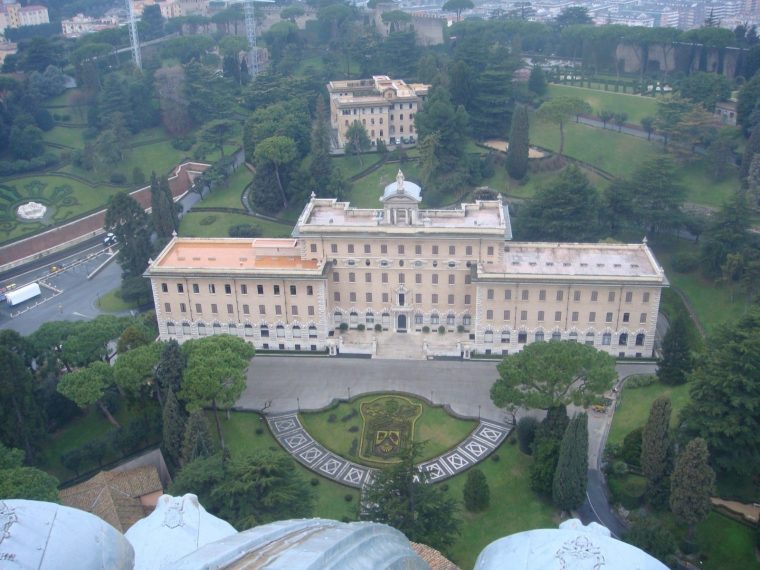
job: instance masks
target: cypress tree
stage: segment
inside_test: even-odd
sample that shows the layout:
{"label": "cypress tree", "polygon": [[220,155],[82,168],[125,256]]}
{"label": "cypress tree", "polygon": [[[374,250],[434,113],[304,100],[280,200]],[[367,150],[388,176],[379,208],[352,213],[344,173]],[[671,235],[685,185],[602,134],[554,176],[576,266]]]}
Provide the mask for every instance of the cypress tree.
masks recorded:
{"label": "cypress tree", "polygon": [[314,125],[311,135],[311,161],[309,165],[309,173],[312,179],[313,189],[317,195],[328,195],[332,191],[329,187],[329,183],[332,175],[332,166],[329,155],[330,145],[330,138],[328,120],[323,97],[318,95],[317,99]]}
{"label": "cypress tree", "polygon": [[150,188],[151,198],[151,220],[153,228],[158,235],[162,237],[162,223],[161,216],[162,202],[160,194],[159,184],[155,172],[151,172]]}
{"label": "cypress tree", "polygon": [[715,478],[715,473],[708,463],[709,454],[706,442],[701,438],[696,438],[687,444],[683,452],[678,456],[671,480],[670,507],[674,515],[688,525],[689,531],[689,540],[693,537],[694,526],[701,521],[709,514],[711,507],[710,497],[714,490]]}
{"label": "cypress tree", "polygon": [[531,71],[528,82],[528,90],[539,96],[543,96],[546,92],[547,89],[545,76],[541,66],[534,65],[531,69]]}
{"label": "cypress tree", "polygon": [[692,362],[688,332],[684,315],[678,315],[672,322],[663,340],[662,349],[662,357],[658,362],[657,378],[664,384],[677,385],[686,383],[686,374],[692,370]]}
{"label": "cypress tree", "polygon": [[469,512],[481,512],[488,508],[490,500],[490,491],[486,477],[478,468],[469,470],[463,491],[463,496],[465,507]]}
{"label": "cypress tree", "polygon": [[575,416],[570,422],[561,443],[557,467],[554,475],[552,489],[552,497],[554,505],[561,510],[568,511],[578,508],[584,501],[586,496],[588,463],[588,435],[587,416],[584,412]]}
{"label": "cypress tree", "polygon": [[177,230],[179,226],[178,207],[174,201],[168,179],[164,174],[159,180],[159,192],[161,208],[161,213],[164,218],[162,224],[163,237],[169,238],[173,232]]}
{"label": "cypress tree", "polygon": [[516,109],[513,117],[509,139],[509,144],[506,156],[506,168],[508,173],[513,179],[520,180],[525,177],[528,169],[529,153],[529,122],[527,108],[523,105],[519,105]]}
{"label": "cypress tree", "polygon": [[216,450],[216,445],[212,437],[208,422],[202,410],[197,410],[191,413],[187,421],[184,436],[182,452],[182,460],[184,465],[200,457],[207,457],[213,455]]}
{"label": "cypress tree", "polygon": [[538,427],[533,444],[533,462],[530,468],[531,488],[538,493],[551,496],[554,476],[558,461],[561,442],[569,422],[565,405],[560,405],[549,408],[547,415]]}
{"label": "cypress tree", "polygon": [[158,383],[160,391],[164,393],[171,389],[176,394],[181,388],[182,377],[186,364],[186,359],[177,340],[170,340],[165,346],[162,352],[160,360],[156,370],[156,379]]}
{"label": "cypress tree", "polygon": [[746,144],[740,167],[740,180],[744,183],[749,173],[752,160],[755,154],[760,152],[760,128],[754,127]]}
{"label": "cypress tree", "polygon": [[666,397],[660,397],[652,403],[649,416],[642,435],[641,456],[641,465],[642,473],[648,482],[648,495],[650,503],[657,505],[665,501],[662,492],[667,493],[666,477],[668,476],[670,467],[670,452],[671,440],[669,432],[669,427],[672,408],[670,399]]}
{"label": "cypress tree", "polygon": [[162,447],[170,460],[175,466],[179,466],[181,463],[185,431],[185,417],[173,390],[169,388],[166,394],[166,398],[163,406],[162,423]]}

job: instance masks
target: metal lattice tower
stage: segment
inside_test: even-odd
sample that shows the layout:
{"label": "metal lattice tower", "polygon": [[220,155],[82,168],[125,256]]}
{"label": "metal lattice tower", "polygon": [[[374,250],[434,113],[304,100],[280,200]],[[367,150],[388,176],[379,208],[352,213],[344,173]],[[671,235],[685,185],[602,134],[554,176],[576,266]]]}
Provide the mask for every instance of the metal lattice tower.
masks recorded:
{"label": "metal lattice tower", "polygon": [[134,8],[132,0],[126,0],[127,7],[129,15],[129,21],[128,25],[132,54],[135,65],[138,69],[142,69],[141,58],[140,45]]}
{"label": "metal lattice tower", "polygon": [[275,0],[239,0],[243,5],[244,19],[246,32],[246,36],[249,46],[249,56],[248,60],[249,66],[249,73],[252,79],[259,73],[259,65],[258,54],[256,48],[256,26],[254,10],[254,2],[274,3]]}

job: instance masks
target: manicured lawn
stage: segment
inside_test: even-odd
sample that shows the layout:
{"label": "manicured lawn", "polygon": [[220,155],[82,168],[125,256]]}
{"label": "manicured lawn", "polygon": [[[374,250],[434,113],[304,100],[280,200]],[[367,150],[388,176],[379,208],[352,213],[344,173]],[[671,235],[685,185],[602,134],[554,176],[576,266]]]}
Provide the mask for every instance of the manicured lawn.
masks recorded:
{"label": "manicured lawn", "polygon": [[702,568],[706,570],[740,569],[747,570],[760,568],[760,564],[754,554],[755,536],[754,530],[714,511],[712,511],[705,520],[697,526],[696,533],[697,541],[703,552],[702,558],[703,562]]}
{"label": "manicured lawn", "polygon": [[[183,237],[229,237],[228,231],[231,226],[242,224],[252,224],[261,228],[262,237],[289,237],[293,228],[288,224],[282,224],[243,214],[234,214],[214,212],[191,212],[182,217],[178,234]],[[214,220],[209,224],[202,224],[201,222],[210,219]]]}
{"label": "manicured lawn", "polygon": [[608,438],[608,443],[622,444],[624,437],[633,430],[639,427],[643,427],[648,417],[652,402],[658,397],[666,396],[671,399],[673,410],[671,425],[675,427],[678,414],[689,400],[689,385],[669,386],[657,382],[653,385],[637,388],[624,388],[619,398],[619,403],[614,415]]}
{"label": "manicured lawn", "polygon": [[[399,168],[403,171],[405,178],[420,185],[418,162],[407,162],[402,164],[386,164],[368,175],[352,183],[352,190],[348,198],[352,206],[359,208],[380,208],[382,204],[379,200],[383,193],[385,186],[395,181]],[[422,207],[425,207],[425,194],[423,190],[423,198]],[[365,160],[365,164],[370,165],[369,161]]]}
{"label": "manicured lawn", "polygon": [[702,159],[679,167],[680,181],[687,189],[686,201],[716,207],[720,207],[725,202],[729,200],[740,187],[737,168],[730,166],[730,174],[722,181],[714,181]]}
{"label": "manicured lawn", "polygon": [[127,311],[136,307],[137,306],[126,302],[120,297],[120,288],[116,288],[100,296],[96,303],[99,309],[105,312],[116,313]]}
{"label": "manicured lawn", "polygon": [[603,110],[608,110],[614,113],[627,112],[628,118],[626,122],[638,125],[642,117],[649,116],[656,116],[657,104],[654,99],[635,95],[601,91],[594,89],[551,84],[548,88],[548,97],[575,97],[583,99],[592,107],[594,115],[598,115]]}
{"label": "manicured lawn", "polygon": [[[46,227],[65,221],[73,217],[96,209],[106,204],[110,197],[116,194],[119,190],[109,187],[92,187],[76,180],[51,174],[49,175],[17,177],[0,182],[0,242],[10,239],[38,232]],[[33,199],[52,209],[51,217],[43,222],[27,223],[18,221],[15,214],[17,206],[29,199]]]}
{"label": "manicured lawn", "polygon": [[[555,513],[551,505],[538,497],[530,488],[529,469],[532,459],[520,452],[517,446],[505,443],[496,451],[500,461],[496,462],[489,458],[477,466],[486,476],[490,492],[490,506],[486,511],[477,514],[469,513],[462,507],[461,518],[461,534],[450,550],[450,559],[462,568],[472,568],[478,555],[490,542],[514,533],[539,528],[556,528],[559,521],[554,518]],[[448,495],[462,502],[463,489],[467,474],[463,473],[445,482],[449,487]]]}
{"label": "manicured lawn", "polygon": [[57,126],[49,131],[43,133],[43,140],[46,142],[60,144],[74,149],[83,147],[82,134],[84,130],[83,128]]}
{"label": "manicured lawn", "polygon": [[[293,466],[301,475],[304,481],[314,492],[316,498],[313,516],[336,520],[347,518],[353,520],[357,519],[359,492],[355,489],[337,484],[308,470],[293,460]],[[229,420],[222,419],[222,427],[226,443],[232,454],[248,453],[254,451],[267,449],[279,454],[286,453],[277,443],[258,414],[238,412],[232,412]],[[310,483],[311,479],[317,479],[319,484],[312,487]],[[352,495],[352,502],[345,502],[345,495]],[[264,428],[260,436],[256,434],[256,428]],[[213,427],[213,417],[209,414],[209,421]]]}
{"label": "manicured lawn", "polygon": [[[342,456],[361,463],[369,463],[358,456],[358,452],[351,453],[352,446],[360,446],[363,425],[360,409],[360,404],[374,400],[379,396],[375,394],[354,399],[350,402],[342,402],[335,406],[323,411],[311,413],[302,413],[300,417],[304,426],[310,434],[327,448]],[[415,421],[414,442],[427,442],[419,459],[424,460],[435,457],[454,447],[468,436],[476,426],[477,422],[457,419],[447,413],[440,407],[430,406],[413,397],[404,396],[413,402],[423,405],[422,415]]]}
{"label": "manicured lawn", "polygon": [[352,155],[344,155],[331,157],[330,161],[334,169],[339,169],[341,173],[345,178],[349,178],[376,163],[382,158],[380,154],[376,153],[362,155],[363,165],[361,163],[358,156]]}
{"label": "manicured lawn", "polygon": [[219,187],[205,197],[202,203],[197,205],[205,207],[222,207],[242,209],[241,196],[246,186],[251,182],[253,175],[246,167],[240,167],[228,180],[228,187]]}
{"label": "manicured lawn", "polygon": [[[551,184],[561,174],[562,170],[529,173],[520,185],[512,180],[505,180],[507,187],[506,196],[511,197],[525,199],[533,198],[539,187]],[[594,172],[585,168],[581,168],[582,171],[597,189],[601,192],[609,182]],[[506,170],[502,167],[497,167],[497,173],[493,178],[485,180],[483,184],[489,186],[493,189],[498,189],[489,181],[503,177],[506,179]]]}

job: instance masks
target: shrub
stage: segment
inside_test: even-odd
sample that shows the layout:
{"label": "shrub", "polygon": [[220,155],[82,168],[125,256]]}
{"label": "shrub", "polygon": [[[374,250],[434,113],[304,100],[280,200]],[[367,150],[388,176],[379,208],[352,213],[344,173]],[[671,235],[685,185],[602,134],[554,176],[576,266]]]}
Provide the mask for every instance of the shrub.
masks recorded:
{"label": "shrub", "polygon": [[349,451],[349,455],[352,456],[356,456],[358,449],[358,439],[354,438],[352,441]]}
{"label": "shrub", "polygon": [[345,423],[349,421],[358,415],[358,410],[357,412],[356,408],[352,408],[351,412],[341,418],[341,421]]}
{"label": "shrub", "polygon": [[345,516],[343,517],[342,517],[341,521],[345,523],[349,523],[353,521],[352,520],[350,517],[346,516]]}
{"label": "shrub", "polygon": [[377,323],[376,325],[375,323],[374,329],[377,333],[378,332],[382,331],[382,325],[379,323]]}
{"label": "shrub", "polygon": [[359,431],[359,427],[354,425],[348,428],[348,431],[352,433],[355,433]]}
{"label": "shrub", "polygon": [[337,419],[337,415],[335,414],[330,414],[327,419],[328,423],[334,423]]}
{"label": "shrub", "polygon": [[135,186],[141,186],[145,184],[146,178],[144,172],[138,167],[134,167],[132,174],[132,181]]}
{"label": "shrub", "polygon": [[172,140],[172,144],[173,148],[183,151],[189,151],[196,142],[196,137],[192,135],[185,135],[187,136],[178,137]]}
{"label": "shrub", "polygon": [[61,115],[61,121],[64,122],[68,122],[71,120],[71,116],[68,114],[65,114]]}
{"label": "shrub", "polygon": [[315,477],[310,479],[310,485],[314,487],[318,486],[319,484],[320,483],[318,478]]}
{"label": "shrub", "polygon": [[692,253],[678,253],[672,256],[672,266],[674,270],[679,273],[689,273],[695,270],[699,265],[699,258],[698,254]]}
{"label": "shrub", "polygon": [[110,181],[111,183],[121,185],[126,183],[126,177],[123,173],[117,172],[113,172],[110,176]]}
{"label": "shrub", "polygon": [[348,323],[343,322],[341,323],[340,323],[339,327],[338,327],[340,331],[344,331],[348,330],[349,326]]}
{"label": "shrub", "polygon": [[228,229],[228,235],[231,237],[257,237],[261,235],[261,231],[260,227],[254,224],[240,224],[232,226]]}
{"label": "shrub", "polygon": [[364,324],[360,324],[357,326],[357,330],[362,331],[364,331],[366,327],[365,326]]}
{"label": "shrub", "polygon": [[441,486],[441,490],[444,492],[446,492],[449,490],[449,486],[448,483],[443,483]]}
{"label": "shrub", "polygon": [[517,434],[519,443],[519,447],[522,452],[528,455],[532,455],[532,445],[535,437],[535,433],[539,423],[536,418],[529,416],[525,416],[520,419],[517,424]]}
{"label": "shrub", "polygon": [[438,327],[438,333],[441,334],[445,334],[446,330],[445,326],[442,325]]}
{"label": "shrub", "polygon": [[620,476],[624,475],[628,473],[628,466],[626,462],[622,461],[615,461],[612,465],[611,471],[616,475]]}
{"label": "shrub", "polygon": [[56,121],[60,121],[61,116],[57,113],[53,113],[52,116],[52,118]]}
{"label": "shrub", "polygon": [[203,226],[207,226],[211,225],[217,220],[217,216],[215,215],[208,215],[201,219],[199,223]]}
{"label": "shrub", "polygon": [[499,462],[500,458],[498,454],[494,454],[491,456],[491,460],[496,463],[497,462]]}
{"label": "shrub", "polygon": [[649,386],[657,382],[658,380],[656,375],[643,375],[636,375],[628,378],[625,383],[625,388],[639,388]]}
{"label": "shrub", "polygon": [[353,495],[351,494],[346,494],[344,497],[344,499],[346,502],[350,502],[353,501]]}
{"label": "shrub", "polygon": [[640,427],[633,430],[625,436],[623,443],[621,454],[623,461],[629,465],[640,468],[641,462],[642,436],[644,428]]}
{"label": "shrub", "polygon": [[430,331],[430,327],[426,325],[422,328],[423,333],[429,333]]}
{"label": "shrub", "polygon": [[255,429],[255,434],[258,436],[263,435],[264,431],[262,427],[259,427]]}

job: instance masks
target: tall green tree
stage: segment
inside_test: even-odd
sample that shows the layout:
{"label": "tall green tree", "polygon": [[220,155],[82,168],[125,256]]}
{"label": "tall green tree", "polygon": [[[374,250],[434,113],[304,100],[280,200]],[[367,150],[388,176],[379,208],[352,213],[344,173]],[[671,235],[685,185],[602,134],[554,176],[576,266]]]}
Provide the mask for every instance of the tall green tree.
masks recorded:
{"label": "tall green tree", "polygon": [[223,159],[224,155],[224,145],[233,133],[235,129],[234,123],[227,120],[215,120],[206,125],[202,133],[202,140],[212,145],[212,148],[219,150]]}
{"label": "tall green tree", "polygon": [[448,12],[452,12],[456,13],[457,19],[459,23],[462,11],[470,9],[474,7],[472,0],[448,0],[442,5],[442,10]]}
{"label": "tall green tree", "polygon": [[415,127],[420,140],[433,133],[439,133],[440,139],[440,144],[436,146],[436,157],[441,168],[446,171],[454,169],[460,166],[464,155],[468,131],[468,115],[462,106],[456,107],[452,104],[449,92],[441,87],[434,87],[424,108],[415,115]]}
{"label": "tall green tree", "polygon": [[712,113],[717,102],[727,100],[731,94],[731,83],[722,75],[715,73],[698,72],[689,75],[680,82],[679,87],[680,95],[685,98],[702,105],[708,111]]}
{"label": "tall green tree", "polygon": [[658,100],[657,108],[654,125],[663,137],[664,146],[666,146],[675,132],[683,117],[695,107],[691,102],[679,97],[675,96]]}
{"label": "tall green tree", "polygon": [[113,416],[107,406],[104,399],[107,391],[113,388],[114,384],[112,367],[105,362],[97,361],[92,363],[86,368],[64,375],[60,381],[57,388],[61,394],[83,408],[96,404],[103,414],[114,427],[121,428],[120,424]]}
{"label": "tall green tree", "polygon": [[245,387],[245,371],[256,352],[251,345],[241,338],[228,335],[217,335],[210,337],[188,341],[182,346],[187,356],[187,364],[179,396],[186,404],[189,411],[193,411],[210,404],[213,410],[218,436],[222,449],[226,448],[218,413],[218,407],[230,408],[241,395]]}
{"label": "tall green tree", "polygon": [[555,124],[559,127],[560,139],[560,145],[558,151],[559,157],[563,156],[565,137],[564,127],[568,120],[575,116],[585,113],[591,113],[591,108],[586,102],[579,98],[563,96],[551,99],[542,104],[539,108],[536,115],[539,120]]}
{"label": "tall green tree", "polygon": [[490,390],[492,402],[501,408],[510,405],[534,409],[546,409],[562,404],[589,405],[592,400],[610,388],[617,375],[614,358],[589,346],[567,341],[555,342],[539,342],[528,344],[522,351],[504,358],[497,368],[500,376]]}
{"label": "tall green tree", "polygon": [[745,192],[736,192],[730,200],[722,205],[720,209],[711,219],[704,233],[700,250],[701,270],[708,277],[716,279],[722,275],[723,268],[730,254],[740,253],[751,246],[749,230],[750,228],[749,209]]}
{"label": "tall green tree", "polygon": [[739,175],[741,180],[745,180],[749,174],[750,168],[752,161],[756,155],[760,154],[760,128],[753,127],[750,136],[746,143],[740,166]]}
{"label": "tall green tree", "polygon": [[312,129],[309,170],[314,192],[319,196],[326,196],[330,194],[330,181],[332,174],[332,164],[330,158],[330,134],[329,119],[322,96],[317,96],[314,123]]}
{"label": "tall green tree", "polygon": [[709,455],[707,443],[702,438],[696,438],[688,443],[683,451],[677,458],[671,481],[670,508],[674,515],[688,526],[688,537],[692,539],[695,525],[707,517],[712,508],[710,497],[714,491],[715,479],[715,474],[709,463]]}
{"label": "tall green tree", "polygon": [[671,446],[670,421],[672,406],[669,398],[663,396],[655,400],[652,404],[649,415],[642,434],[641,457],[641,467],[642,473],[647,480],[648,494],[651,502],[656,505],[661,503],[663,488],[670,469],[670,452]]}
{"label": "tall green tree", "polygon": [[159,390],[164,393],[171,389],[175,395],[181,390],[182,377],[187,364],[187,359],[179,344],[176,340],[172,339],[164,345],[159,362],[156,368],[155,375]]}
{"label": "tall green tree", "polygon": [[45,426],[42,408],[35,386],[36,382],[24,361],[24,353],[14,341],[14,345],[0,345],[0,399],[4,403],[0,407],[0,441],[23,449],[27,462],[33,462],[40,442],[45,438]]}
{"label": "tall green tree", "polygon": [[147,345],[141,346],[119,355],[113,367],[113,380],[120,391],[133,401],[140,401],[145,398],[152,398],[156,387],[154,381],[155,371],[160,359],[162,344],[154,342]]}
{"label": "tall green tree", "polygon": [[118,255],[118,259],[124,273],[130,276],[140,276],[147,266],[151,253],[150,232],[148,228],[148,217],[141,206],[131,197],[124,193],[119,193],[112,198],[105,215],[105,229],[115,235],[120,247]]}
{"label": "tall green tree", "polygon": [[558,508],[568,512],[581,506],[585,502],[588,474],[588,422],[586,413],[580,413],[571,420],[562,438],[557,465],[553,480],[552,493],[553,504]]}
{"label": "tall green tree", "polygon": [[217,446],[212,437],[209,424],[204,413],[200,408],[190,413],[185,425],[185,429],[183,437],[181,458],[183,466],[193,462],[197,459],[203,457],[209,457],[215,454],[217,450]]}
{"label": "tall green tree", "polygon": [[510,177],[516,180],[522,180],[527,173],[529,162],[529,123],[527,107],[523,105],[518,105],[513,116],[509,138],[509,145],[507,150],[505,163],[507,171]]}
{"label": "tall green tree", "polygon": [[417,469],[415,462],[419,448],[413,444],[399,463],[378,472],[373,482],[364,492],[365,518],[372,521],[387,524],[402,532],[409,540],[425,544],[439,550],[446,551],[454,542],[459,532],[460,524],[457,518],[457,505],[453,498],[448,497],[440,487],[428,483],[427,471]]}
{"label": "tall green tree", "polygon": [[162,448],[172,463],[176,466],[181,465],[185,431],[186,431],[186,418],[172,389],[170,387],[166,394],[162,414]]}
{"label": "tall green tree", "polygon": [[23,465],[24,452],[18,449],[8,448],[0,441],[0,496],[4,499],[23,499],[58,503],[58,480],[54,477],[39,469]]}
{"label": "tall green tree", "polygon": [[585,175],[575,165],[570,165],[562,171],[558,178],[550,184],[540,186],[534,198],[519,213],[518,224],[526,239],[542,241],[566,241],[581,242],[598,240],[602,234],[602,228],[599,220],[600,212],[600,201],[596,190]]}
{"label": "tall green tree", "polygon": [[257,166],[268,165],[273,169],[283,208],[288,207],[288,197],[285,185],[283,182],[282,170],[286,168],[296,160],[298,156],[295,142],[291,138],[284,136],[275,136],[263,140],[256,146],[255,157],[255,162]]}
{"label": "tall green tree", "polygon": [[655,130],[655,118],[650,116],[645,116],[640,119],[640,123],[643,129],[647,134],[647,140],[651,140],[651,136]]}
{"label": "tall green tree", "polygon": [[349,153],[358,157],[361,166],[363,166],[363,161],[362,154],[366,152],[370,149],[371,143],[365,127],[357,119],[346,129],[346,149]]}
{"label": "tall green tree", "polygon": [[511,119],[513,103],[512,75],[519,65],[506,47],[496,47],[489,57],[489,61],[483,72],[478,75],[475,93],[467,109],[471,129],[473,136],[479,139],[485,139],[493,137],[503,137],[509,128]]}
{"label": "tall green tree", "polygon": [[676,385],[685,383],[687,379],[687,374],[691,371],[693,363],[691,352],[691,344],[685,316],[679,313],[671,322],[662,344],[662,356],[658,362],[657,377],[663,384]]}
{"label": "tall green tree", "polygon": [[480,469],[475,468],[469,470],[467,476],[463,490],[463,501],[466,509],[471,512],[480,512],[485,510],[489,507],[490,499],[490,491],[486,477]]}
{"label": "tall green tree", "polygon": [[553,488],[553,482],[559,457],[560,447],[563,437],[569,423],[566,407],[561,404],[550,408],[536,431],[533,446],[533,461],[530,467],[530,476],[531,488],[538,493],[551,498]]}
{"label": "tall green tree", "polygon": [[760,471],[760,384],[757,380],[760,369],[760,312],[754,309],[734,323],[720,327],[709,339],[705,353],[698,359],[690,378],[690,400],[681,415],[683,428],[689,433],[705,440],[709,447],[713,463],[720,470],[749,476]]}
{"label": "tall green tree", "polygon": [[650,234],[655,234],[664,229],[676,227],[682,218],[680,207],[685,197],[686,189],[678,181],[675,165],[669,157],[662,155],[648,160],[640,165],[631,177],[622,186],[620,190],[631,195],[633,224],[644,229]]}
{"label": "tall green tree", "polygon": [[530,74],[528,82],[528,89],[533,93],[539,96],[545,95],[547,88],[545,75],[542,68],[537,65],[533,65]]}

